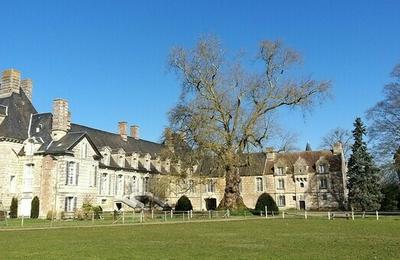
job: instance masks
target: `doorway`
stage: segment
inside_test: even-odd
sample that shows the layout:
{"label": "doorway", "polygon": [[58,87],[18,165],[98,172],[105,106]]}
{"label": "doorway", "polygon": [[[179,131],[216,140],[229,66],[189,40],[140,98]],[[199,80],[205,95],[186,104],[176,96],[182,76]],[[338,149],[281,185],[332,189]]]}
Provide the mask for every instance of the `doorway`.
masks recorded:
{"label": "doorway", "polygon": [[207,198],[209,199],[205,199],[206,205],[206,209],[209,210],[215,210],[217,207],[217,202],[215,198]]}
{"label": "doorway", "polygon": [[300,201],[299,202],[300,210],[305,210],[306,209],[305,202],[306,201],[302,200]]}

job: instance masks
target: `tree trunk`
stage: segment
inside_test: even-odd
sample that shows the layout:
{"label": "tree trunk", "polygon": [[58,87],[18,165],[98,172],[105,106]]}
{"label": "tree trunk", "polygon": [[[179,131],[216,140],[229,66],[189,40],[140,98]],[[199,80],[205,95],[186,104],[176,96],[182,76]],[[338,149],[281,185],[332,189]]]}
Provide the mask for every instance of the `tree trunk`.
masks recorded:
{"label": "tree trunk", "polygon": [[225,178],[226,181],[225,188],[224,196],[220,203],[218,207],[218,209],[222,209],[239,210],[247,209],[240,194],[239,186],[240,184],[240,177],[238,168],[233,166],[234,165],[226,165],[225,170],[226,177]]}

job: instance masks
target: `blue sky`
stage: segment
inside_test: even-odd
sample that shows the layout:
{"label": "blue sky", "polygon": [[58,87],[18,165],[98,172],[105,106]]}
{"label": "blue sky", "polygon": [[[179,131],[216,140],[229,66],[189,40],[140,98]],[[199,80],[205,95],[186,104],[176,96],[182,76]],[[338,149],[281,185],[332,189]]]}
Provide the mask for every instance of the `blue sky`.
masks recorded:
{"label": "blue sky", "polygon": [[41,113],[51,111],[52,100],[58,96],[69,100],[74,122],[114,132],[117,130],[117,122],[123,120],[140,126],[140,137],[158,142],[163,129],[168,123],[166,114],[177,102],[180,89],[179,81],[167,70],[166,61],[171,47],[179,45],[191,47],[202,34],[216,34],[230,52],[247,49],[249,54],[255,53],[260,39],[281,39],[286,45],[299,51],[303,55],[305,73],[317,79],[330,79],[333,83],[333,99],[326,101],[305,117],[300,113],[282,112],[280,116],[283,127],[299,133],[299,148],[304,148],[307,141],[315,148],[319,145],[321,137],[331,129],[339,126],[351,129],[355,117],[365,115],[365,111],[383,97],[381,91],[384,84],[390,81],[389,74],[395,64],[400,62],[400,1],[188,1],[22,1],[14,0],[1,2],[0,70],[13,67],[20,70],[24,76],[34,80],[34,104]]}

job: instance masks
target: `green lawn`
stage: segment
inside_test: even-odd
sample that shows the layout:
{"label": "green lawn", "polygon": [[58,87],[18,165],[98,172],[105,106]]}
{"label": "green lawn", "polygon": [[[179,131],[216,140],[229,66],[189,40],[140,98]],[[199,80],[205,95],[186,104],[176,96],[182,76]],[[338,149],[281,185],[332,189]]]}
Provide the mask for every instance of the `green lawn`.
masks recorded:
{"label": "green lawn", "polygon": [[141,225],[133,225],[100,227],[35,230],[0,231],[0,259],[14,259],[18,258],[31,259],[57,258],[72,259],[200,259],[208,258],[245,259],[289,258],[294,259],[323,259],[327,258],[356,259],[368,259],[372,258],[385,259],[400,259],[400,220],[387,218],[377,221],[373,219],[360,219],[355,221],[340,219],[332,221],[317,219],[266,219],[231,221]]}

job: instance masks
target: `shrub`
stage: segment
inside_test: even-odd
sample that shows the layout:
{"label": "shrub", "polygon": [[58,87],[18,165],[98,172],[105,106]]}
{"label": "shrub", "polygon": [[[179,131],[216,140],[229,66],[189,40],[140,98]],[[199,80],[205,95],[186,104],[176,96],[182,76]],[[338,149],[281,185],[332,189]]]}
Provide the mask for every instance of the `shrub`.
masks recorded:
{"label": "shrub", "polygon": [[91,213],[93,210],[93,206],[89,203],[83,203],[82,208],[83,217],[86,219],[92,218],[91,217]]}
{"label": "shrub", "polygon": [[47,213],[46,218],[47,220],[51,220],[56,217],[56,212],[52,210],[49,210]]}
{"label": "shrub", "polygon": [[267,193],[264,193],[260,195],[256,203],[256,205],[254,211],[257,215],[258,213],[259,215],[260,211],[265,211],[265,206],[267,206],[268,213],[269,212],[271,211],[278,212],[279,210],[273,198]]}
{"label": "shrub", "polygon": [[10,211],[10,218],[17,218],[18,214],[18,199],[14,197],[13,197],[11,202]]}
{"label": "shrub", "polygon": [[100,219],[103,212],[102,207],[100,206],[95,206],[94,208],[93,206],[94,218],[96,219]]}
{"label": "shrub", "polygon": [[175,206],[175,211],[186,211],[194,209],[193,208],[190,199],[184,195],[180,197]]}
{"label": "shrub", "polygon": [[74,213],[74,219],[80,220],[84,220],[85,218],[84,211],[81,209],[76,209]]}
{"label": "shrub", "polygon": [[39,208],[40,204],[39,199],[36,195],[32,200],[31,205],[31,218],[38,218],[39,216]]}

